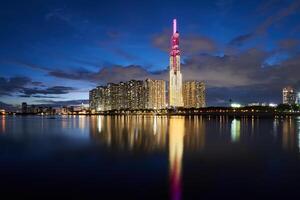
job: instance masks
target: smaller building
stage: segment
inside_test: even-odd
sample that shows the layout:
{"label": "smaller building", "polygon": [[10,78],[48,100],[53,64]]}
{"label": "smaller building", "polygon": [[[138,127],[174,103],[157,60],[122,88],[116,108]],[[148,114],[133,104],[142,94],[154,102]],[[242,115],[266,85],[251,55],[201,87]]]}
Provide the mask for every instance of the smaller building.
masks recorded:
{"label": "smaller building", "polygon": [[295,90],[295,89],[290,86],[283,88],[282,93],[282,103],[285,104],[291,105],[296,103],[297,98],[297,94]]}
{"label": "smaller building", "polygon": [[204,82],[193,80],[189,81],[185,81],[183,84],[183,93],[184,107],[187,108],[199,108],[204,107],[206,106],[205,93],[205,86]]}
{"label": "smaller building", "polygon": [[23,114],[28,112],[27,107],[27,103],[25,102],[23,102],[21,106],[21,111]]}
{"label": "smaller building", "polygon": [[97,108],[96,96],[97,94],[97,89],[93,89],[89,91],[89,106],[91,110],[96,110]]}
{"label": "smaller building", "polygon": [[297,93],[296,102],[298,104],[300,104],[300,92]]}

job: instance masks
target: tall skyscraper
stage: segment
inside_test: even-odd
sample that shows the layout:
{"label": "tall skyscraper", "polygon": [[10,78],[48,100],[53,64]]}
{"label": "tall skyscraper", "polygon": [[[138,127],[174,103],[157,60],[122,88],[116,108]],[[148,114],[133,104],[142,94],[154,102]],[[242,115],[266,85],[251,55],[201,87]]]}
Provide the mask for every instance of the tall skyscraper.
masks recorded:
{"label": "tall skyscraper", "polygon": [[204,82],[193,80],[189,81],[185,81],[183,84],[183,91],[184,107],[189,108],[198,108],[205,107],[206,103],[205,102],[205,86]]}
{"label": "tall skyscraper", "polygon": [[182,85],[182,75],[180,71],[180,60],[179,39],[179,34],[177,30],[177,22],[175,18],[173,21],[173,34],[171,38],[171,44],[170,61],[169,82],[169,106],[174,107],[183,107]]}
{"label": "tall skyscraper", "polygon": [[296,103],[296,93],[295,89],[290,86],[283,88],[282,92],[283,98],[283,104],[287,104],[291,105]]}

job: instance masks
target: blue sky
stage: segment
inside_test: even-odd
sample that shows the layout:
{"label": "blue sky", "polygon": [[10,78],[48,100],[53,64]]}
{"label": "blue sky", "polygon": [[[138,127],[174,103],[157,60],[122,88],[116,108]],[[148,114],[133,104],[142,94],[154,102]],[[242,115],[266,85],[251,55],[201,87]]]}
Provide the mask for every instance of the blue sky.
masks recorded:
{"label": "blue sky", "polygon": [[280,102],[281,88],[287,85],[291,85],[297,88],[300,82],[298,77],[300,60],[299,56],[300,24],[300,0],[284,0],[248,1],[228,0],[206,1],[140,1],[136,0],[120,1],[76,1],[34,0],[28,1],[13,0],[9,1],[1,1],[0,10],[0,101],[10,104],[20,104],[23,100],[33,104],[82,99],[88,99],[88,91],[97,85],[131,79],[158,78],[167,80],[168,56],[169,42],[173,18],[177,18],[181,42],[183,78],[203,80],[207,85],[207,97],[208,105],[224,105],[230,99],[244,103],[260,101]]}

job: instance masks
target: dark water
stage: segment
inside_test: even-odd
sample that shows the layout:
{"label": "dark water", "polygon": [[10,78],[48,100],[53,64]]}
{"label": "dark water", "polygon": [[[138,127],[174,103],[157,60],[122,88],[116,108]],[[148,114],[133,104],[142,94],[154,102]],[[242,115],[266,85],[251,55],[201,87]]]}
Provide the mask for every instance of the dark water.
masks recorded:
{"label": "dark water", "polygon": [[55,118],[32,116],[20,117],[5,116],[0,118],[0,189],[1,195],[10,195],[10,199],[17,196],[41,199],[47,198],[66,199],[225,199],[286,199],[292,197],[299,198],[300,178],[300,118],[239,118],[217,117],[213,118],[201,117],[117,116],[69,116]]}

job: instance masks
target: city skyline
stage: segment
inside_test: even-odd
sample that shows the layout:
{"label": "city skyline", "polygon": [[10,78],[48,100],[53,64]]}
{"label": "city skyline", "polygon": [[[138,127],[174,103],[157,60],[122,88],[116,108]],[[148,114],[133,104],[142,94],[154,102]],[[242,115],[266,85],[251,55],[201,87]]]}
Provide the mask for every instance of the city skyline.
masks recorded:
{"label": "city skyline", "polygon": [[[205,81],[207,88],[207,106],[227,105],[229,99],[245,104],[258,101],[280,103],[282,99],[281,92],[284,87],[291,85],[297,90],[299,86],[298,72],[300,63],[299,56],[299,33],[300,29],[298,24],[300,1],[253,1],[249,2],[235,1],[215,1],[191,2],[187,4],[175,1],[171,4],[167,3],[151,2],[142,7],[136,0],[124,10],[124,5],[117,1],[103,3],[78,1],[71,4],[66,1],[46,1],[42,2],[34,1],[29,4],[19,1],[12,1],[1,4],[1,20],[0,25],[4,27],[0,35],[0,41],[2,45],[0,57],[0,101],[9,104],[20,104],[25,101],[31,104],[47,104],[75,100],[87,100],[89,90],[100,84],[104,85],[109,82],[128,81],[132,79],[143,80],[147,78],[168,80],[168,64],[169,44],[171,32],[169,25],[173,18],[177,18],[180,23],[181,31],[181,50],[183,54],[181,65],[184,80],[194,80]],[[150,15],[148,10],[155,11],[156,15]]]}

